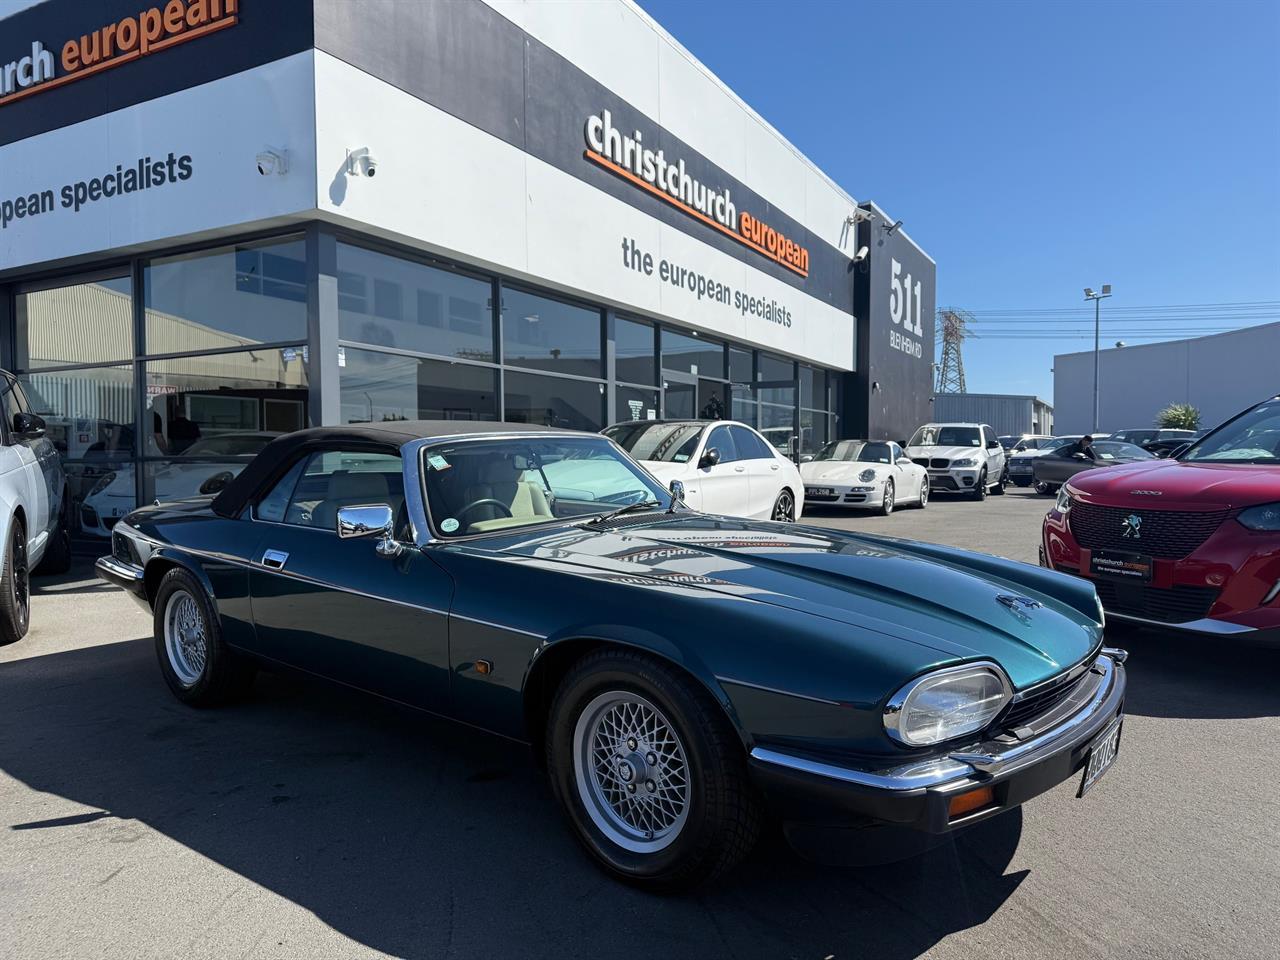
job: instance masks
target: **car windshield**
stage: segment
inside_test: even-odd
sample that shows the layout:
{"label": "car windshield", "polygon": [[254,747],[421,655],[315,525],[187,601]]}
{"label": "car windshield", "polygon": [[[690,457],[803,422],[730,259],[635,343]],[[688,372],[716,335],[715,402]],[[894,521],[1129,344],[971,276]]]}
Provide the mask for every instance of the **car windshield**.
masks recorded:
{"label": "car windshield", "polygon": [[1244,414],[1228,422],[1198,441],[1178,459],[1193,462],[1221,462],[1274,464],[1280,462],[1280,398],[1260,404]]}
{"label": "car windshield", "polygon": [[1041,442],[1039,449],[1044,450],[1055,450],[1067,444],[1075,442],[1079,437],[1070,436],[1068,437],[1056,437]]}
{"label": "car windshield", "polygon": [[[1007,449],[1017,446],[1022,439],[1020,436],[1002,436],[997,439],[1003,447]],[[1027,442],[1031,443],[1034,441],[1029,441]]]}
{"label": "car windshield", "polygon": [[423,469],[431,523],[436,537],[447,538],[593,516],[651,502],[654,510],[668,508],[671,496],[659,483],[617,450],[606,438],[585,436],[535,437],[495,440],[464,440],[428,446],[423,450]]}
{"label": "car windshield", "polygon": [[828,443],[814,456],[814,461],[849,461],[887,463],[892,463],[890,444],[883,442],[872,442],[857,440],[845,440]]}
{"label": "car windshield", "polygon": [[978,427],[929,425],[919,428],[910,441],[909,446],[968,446],[977,447],[981,446],[980,431]]}
{"label": "car windshield", "polygon": [[638,460],[677,463],[684,463],[690,460],[696,450],[704,424],[694,423],[674,423],[639,422],[613,425],[602,432]]}
{"label": "car windshield", "polygon": [[1112,441],[1101,441],[1093,444],[1092,448],[1098,461],[1136,460],[1155,459],[1155,456],[1142,448],[1132,443]]}

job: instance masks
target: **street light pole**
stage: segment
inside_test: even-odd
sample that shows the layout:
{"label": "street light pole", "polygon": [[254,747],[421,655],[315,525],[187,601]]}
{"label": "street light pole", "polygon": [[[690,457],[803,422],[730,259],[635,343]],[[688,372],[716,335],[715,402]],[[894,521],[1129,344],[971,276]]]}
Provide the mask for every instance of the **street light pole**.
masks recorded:
{"label": "street light pole", "polygon": [[1111,296],[1111,284],[1103,284],[1100,293],[1096,293],[1090,288],[1085,288],[1084,292],[1086,301],[1091,300],[1095,303],[1095,335],[1094,358],[1093,402],[1093,433],[1097,433],[1100,425],[1099,404],[1100,404],[1099,377],[1100,347],[1100,300]]}

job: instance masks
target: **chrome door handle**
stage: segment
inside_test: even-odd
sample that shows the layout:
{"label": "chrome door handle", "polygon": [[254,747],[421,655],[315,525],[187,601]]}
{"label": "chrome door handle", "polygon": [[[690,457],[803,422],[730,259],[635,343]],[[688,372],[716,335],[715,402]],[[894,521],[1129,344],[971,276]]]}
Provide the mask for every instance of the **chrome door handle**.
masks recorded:
{"label": "chrome door handle", "polygon": [[771,469],[775,471],[780,470],[779,465],[775,463],[776,464],[771,464]]}
{"label": "chrome door handle", "polygon": [[735,466],[734,471],[740,473],[745,472],[745,467],[743,466]]}
{"label": "chrome door handle", "polygon": [[261,566],[271,569],[283,569],[290,555],[286,552],[273,549],[266,549],[262,557]]}

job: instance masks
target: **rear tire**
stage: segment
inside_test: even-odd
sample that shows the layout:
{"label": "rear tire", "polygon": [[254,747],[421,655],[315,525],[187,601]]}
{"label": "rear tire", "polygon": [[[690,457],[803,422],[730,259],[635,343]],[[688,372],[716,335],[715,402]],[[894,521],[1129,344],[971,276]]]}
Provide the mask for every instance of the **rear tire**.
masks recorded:
{"label": "rear tire", "polygon": [[30,622],[30,589],[25,526],[19,517],[14,516],[10,525],[9,541],[5,548],[3,574],[0,578],[0,645],[17,642],[27,634]]}
{"label": "rear tire", "polygon": [[1052,495],[1056,492],[1056,488],[1051,484],[1039,481],[1035,483],[1035,488],[1036,492],[1042,495]]}
{"label": "rear tire", "polygon": [[684,890],[724,874],[740,862],[755,845],[762,823],[762,806],[749,778],[741,743],[718,704],[694,681],[666,664],[642,653],[609,649],[587,655],[570,672],[559,686],[549,714],[546,739],[547,767],[552,788],[580,842],[597,863],[616,878],[657,892]]}
{"label": "rear tire", "polygon": [[181,701],[191,706],[204,707],[228,702],[244,694],[252,682],[255,671],[253,664],[235,655],[222,640],[216,611],[203,586],[190,572],[182,568],[173,568],[162,578],[154,603],[154,630],[156,651],[162,674],[172,693]]}
{"label": "rear tire", "polygon": [[783,488],[776,500],[771,515],[771,520],[782,522],[795,522],[795,500],[789,489]]}
{"label": "rear tire", "polygon": [[58,523],[52,533],[41,561],[34,572],[38,575],[54,575],[66,573],[70,569],[72,562],[72,550],[70,532],[69,493],[64,489]]}

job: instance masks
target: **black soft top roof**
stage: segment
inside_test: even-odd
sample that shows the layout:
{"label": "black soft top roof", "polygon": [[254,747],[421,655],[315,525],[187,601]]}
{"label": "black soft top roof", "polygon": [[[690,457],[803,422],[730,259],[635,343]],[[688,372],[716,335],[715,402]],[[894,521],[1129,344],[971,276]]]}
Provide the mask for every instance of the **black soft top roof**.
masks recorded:
{"label": "black soft top roof", "polygon": [[211,503],[215,514],[230,518],[238,516],[255,492],[267,482],[284,473],[299,451],[316,448],[340,446],[348,449],[391,452],[413,440],[458,437],[487,434],[556,434],[585,435],[579,431],[520,423],[443,420],[406,420],[311,428],[284,435],[268,443],[243,470],[228,483]]}

